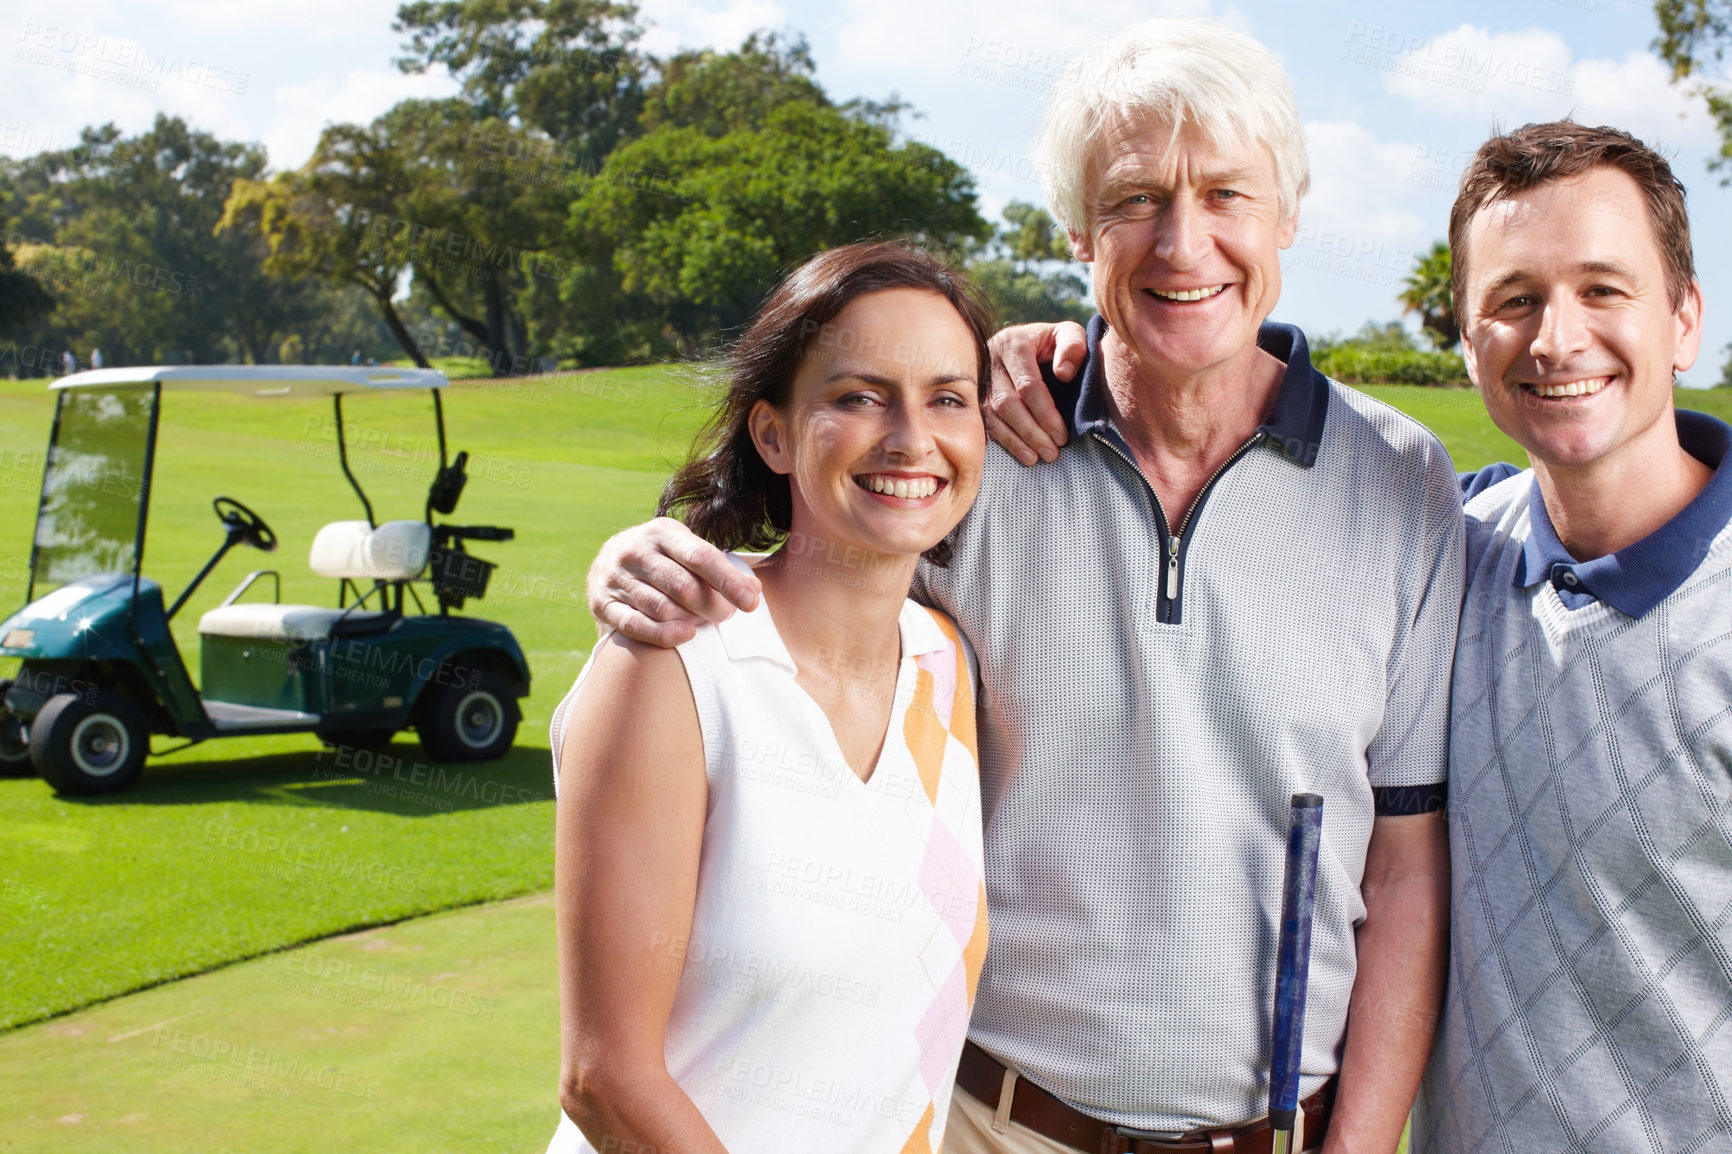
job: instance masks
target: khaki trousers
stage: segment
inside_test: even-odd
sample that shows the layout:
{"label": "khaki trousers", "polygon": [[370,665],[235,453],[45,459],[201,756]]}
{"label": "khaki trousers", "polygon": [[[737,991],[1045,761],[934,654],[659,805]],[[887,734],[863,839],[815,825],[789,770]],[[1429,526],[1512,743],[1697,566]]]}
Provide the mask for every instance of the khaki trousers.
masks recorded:
{"label": "khaki trousers", "polygon": [[994,1113],[984,1103],[957,1086],[953,1093],[941,1154],[1078,1154],[1073,1148],[1052,1140],[1018,1123],[1007,1122],[1003,1133],[993,1129]]}

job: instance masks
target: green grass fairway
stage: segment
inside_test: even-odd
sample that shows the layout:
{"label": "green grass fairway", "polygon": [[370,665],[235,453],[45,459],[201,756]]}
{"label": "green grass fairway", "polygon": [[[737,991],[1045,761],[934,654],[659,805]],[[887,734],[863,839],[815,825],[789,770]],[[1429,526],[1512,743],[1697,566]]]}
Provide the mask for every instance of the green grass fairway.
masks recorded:
{"label": "green grass fairway", "polygon": [[[454,521],[512,525],[519,539],[475,550],[501,565],[489,596],[470,610],[513,627],[536,676],[517,750],[500,763],[436,772],[407,734],[381,759],[323,751],[311,736],[214,741],[150,763],[138,787],[114,799],[62,801],[36,779],[0,779],[0,1030],[0,1054],[0,1151],[538,1150],[556,1121],[557,1001],[551,905],[551,811],[544,726],[594,638],[581,597],[585,566],[607,534],[647,516],[670,464],[681,455],[712,397],[688,371],[648,368],[452,387],[445,400],[452,449],[469,449],[472,480]],[[221,540],[208,501],[220,493],[253,505],[283,539],[277,554],[233,553],[175,621],[175,635],[197,677],[197,619],[253,567],[280,569],[284,600],[332,604],[334,589],[305,570],[306,548],[320,524],[361,515],[335,464],[328,408],[321,404],[178,395],[166,399],[145,570],[173,596]],[[430,405],[422,398],[361,398],[348,404],[353,461],[381,519],[417,516],[432,467]],[[0,382],[0,611],[21,604],[51,404],[42,382]],[[1477,392],[1375,386],[1366,390],[1435,428],[1462,469],[1525,457],[1486,420]],[[1679,393],[1680,404],[1732,419],[1732,391]],[[409,922],[418,915],[467,904],[473,908]]]}
{"label": "green grass fairway", "polygon": [[[472,480],[455,520],[513,525],[519,540],[476,549],[501,565],[489,597],[473,609],[512,626],[529,655],[535,680],[517,750],[501,763],[436,776],[410,736],[401,736],[386,760],[340,758],[307,736],[214,741],[151,763],[137,788],[113,800],[61,801],[36,779],[0,780],[0,965],[0,1030],[298,942],[458,905],[544,889],[552,880],[545,723],[594,638],[581,598],[584,567],[605,535],[648,514],[662,479],[706,413],[710,394],[690,371],[647,368],[455,386],[445,395],[451,446],[470,450]],[[285,600],[330,603],[332,589],[305,570],[306,549],[318,525],[359,515],[359,505],[336,469],[329,409],[318,403],[172,394],[165,404],[145,569],[174,595],[220,540],[208,500],[221,492],[249,503],[273,524],[284,543],[275,555],[241,549],[226,559],[175,622],[176,636],[196,675],[196,620],[254,566],[282,570]],[[417,396],[352,398],[347,409],[354,463],[382,518],[416,515],[432,465],[430,404]],[[0,607],[21,604],[51,400],[42,382],[0,382]],[[1463,468],[1523,457],[1487,420],[1476,392],[1375,386],[1367,390],[1437,429]],[[1732,392],[1686,392],[1679,403],[1732,417]]]}
{"label": "green grass fairway", "polygon": [[108,1154],[211,1154],[463,1151],[467,1154],[520,1153],[543,1150],[557,1122],[558,1020],[553,908],[542,894],[343,936],[150,990],[0,1038],[0,1151]]}
{"label": "green grass fairway", "polygon": [[[505,761],[435,775],[410,734],[399,737],[388,761],[338,759],[309,735],[213,741],[148,764],[138,787],[113,799],[60,800],[35,778],[0,781],[0,1029],[296,942],[451,906],[547,888],[551,883],[550,783],[545,736],[548,713],[570,683],[595,636],[581,597],[584,569],[605,536],[648,515],[665,474],[708,409],[692,374],[651,368],[452,387],[444,398],[451,448],[470,451],[470,482],[453,521],[513,526],[519,539],[473,549],[499,565],[488,598],[465,611],[511,625],[527,653],[534,679],[517,748]],[[223,493],[253,506],[282,538],[277,553],[234,550],[173,622],[177,641],[197,679],[197,620],[254,567],[281,570],[284,600],[334,605],[335,583],[313,577],[305,566],[312,534],[324,523],[362,514],[336,463],[328,404],[175,393],[166,397],[144,570],[174,596],[222,540],[209,500]],[[350,398],[345,407],[353,464],[381,519],[418,516],[435,461],[431,401],[421,395]],[[0,382],[0,604],[8,614],[22,603],[52,399],[39,382]]]}

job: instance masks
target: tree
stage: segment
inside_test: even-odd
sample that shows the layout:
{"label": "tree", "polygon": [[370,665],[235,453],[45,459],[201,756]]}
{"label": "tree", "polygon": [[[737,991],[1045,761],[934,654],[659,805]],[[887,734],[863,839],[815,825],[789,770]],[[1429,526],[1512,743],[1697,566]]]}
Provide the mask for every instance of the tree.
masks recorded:
{"label": "tree", "polygon": [[267,359],[296,312],[295,293],[269,280],[261,268],[263,250],[247,237],[212,237],[233,181],[259,176],[266,161],[257,146],[226,142],[192,129],[177,118],[159,115],[150,130],[128,138],[112,125],[87,129],[73,148],[45,152],[0,174],[19,245],[18,264],[58,298],[55,310],[32,326],[37,341],[82,351],[101,346],[109,363],[205,363],[234,359]]}
{"label": "tree", "polygon": [[397,66],[407,73],[421,73],[443,66],[461,86],[461,98],[478,122],[497,121],[537,131],[590,173],[636,127],[646,63],[634,49],[640,35],[635,4],[600,0],[419,0],[400,6],[393,28],[408,37]]}
{"label": "tree", "polygon": [[690,53],[664,66],[669,91],[651,90],[645,117],[654,127],[616,150],[570,211],[568,230],[579,252],[610,260],[622,292],[639,316],[660,316],[681,349],[689,351],[724,331],[743,326],[782,273],[823,248],[871,237],[908,235],[948,244],[985,237],[989,230],[975,206],[972,176],[941,153],[919,142],[897,142],[893,130],[864,109],[834,107],[817,86],[800,80],[811,69],[802,45],[782,46],[772,38],[753,37],[738,54]]}
{"label": "tree", "polygon": [[1395,384],[1422,386],[1460,387],[1471,384],[1463,360],[1456,352],[1423,350],[1399,319],[1382,323],[1367,321],[1354,336],[1345,339],[1333,334],[1317,337],[1311,342],[1312,366],[1335,380],[1350,383]]}
{"label": "tree", "polygon": [[427,198],[424,224],[447,230],[471,256],[461,260],[416,258],[415,285],[479,344],[498,376],[526,364],[528,334],[519,297],[558,301],[570,257],[554,250],[563,244],[566,206],[621,141],[637,131],[645,64],[632,47],[639,36],[634,5],[590,0],[426,0],[401,6],[394,28],[408,37],[399,67],[415,74],[443,66],[461,86],[456,100],[424,106],[444,117],[443,127],[423,119],[422,145],[416,149],[429,190],[440,186],[446,195]]}
{"label": "tree", "polygon": [[[1716,124],[1721,141],[1717,155],[1708,161],[1709,170],[1722,172],[1721,184],[1732,184],[1732,126],[1732,89],[1706,75],[1709,64],[1720,65],[1732,40],[1732,0],[1656,0],[1655,11],[1661,32],[1652,45],[1671,69],[1672,82],[1685,85],[1703,99]],[[1732,387],[1732,346],[1728,344],[1719,387]]]}
{"label": "tree", "polygon": [[832,104],[814,79],[815,67],[806,41],[801,37],[785,43],[776,33],[752,33],[737,52],[689,51],[660,62],[657,82],[646,92],[639,125],[645,133],[668,127],[692,128],[714,138],[760,126],[772,111],[791,102],[826,108]]}
{"label": "tree", "polygon": [[32,275],[17,270],[15,258],[4,237],[0,237],[0,336],[7,336],[28,324],[46,317],[54,308],[55,300]]}
{"label": "tree", "polygon": [[968,254],[968,272],[991,299],[1001,323],[1071,320],[1085,322],[1094,311],[1087,301],[1088,286],[1072,260],[1068,240],[1045,210],[1025,202],[1012,201],[1003,212],[1005,223],[987,244],[975,247]]}
{"label": "tree", "polygon": [[[1652,46],[1670,67],[1673,83],[1684,84],[1704,101],[1717,126],[1722,141],[1717,156],[1709,162],[1710,171],[1725,171],[1732,162],[1732,90],[1707,75],[1710,64],[1719,65],[1732,41],[1732,0],[1656,0],[1654,7],[1660,31]],[[1732,171],[1722,178],[1722,183],[1732,183]]]}
{"label": "tree", "polygon": [[1447,241],[1436,241],[1429,251],[1416,257],[1414,267],[1404,280],[1404,288],[1398,299],[1406,312],[1415,313],[1419,316],[1422,328],[1438,350],[1448,351],[1456,347],[1461,338],[1461,330],[1454,315],[1451,256]]}
{"label": "tree", "polygon": [[266,248],[265,268],[275,276],[290,277],[316,276],[358,287],[369,294],[399,345],[419,367],[430,367],[392,302],[413,260],[414,173],[390,134],[391,112],[367,128],[339,124],[325,130],[313,155],[302,168],[267,179],[236,180],[218,227],[221,233],[258,237]]}

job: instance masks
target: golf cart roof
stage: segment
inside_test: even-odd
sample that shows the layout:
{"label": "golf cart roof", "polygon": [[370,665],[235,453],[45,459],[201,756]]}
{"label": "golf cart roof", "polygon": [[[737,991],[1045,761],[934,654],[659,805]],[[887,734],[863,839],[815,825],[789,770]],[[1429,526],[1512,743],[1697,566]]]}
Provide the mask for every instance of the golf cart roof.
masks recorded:
{"label": "golf cart roof", "polygon": [[99,369],[71,374],[52,383],[49,389],[105,391],[160,384],[164,391],[223,391],[263,397],[320,398],[349,393],[411,389],[438,389],[449,383],[442,371],[359,366],[243,365],[212,365],[208,366],[146,366]]}

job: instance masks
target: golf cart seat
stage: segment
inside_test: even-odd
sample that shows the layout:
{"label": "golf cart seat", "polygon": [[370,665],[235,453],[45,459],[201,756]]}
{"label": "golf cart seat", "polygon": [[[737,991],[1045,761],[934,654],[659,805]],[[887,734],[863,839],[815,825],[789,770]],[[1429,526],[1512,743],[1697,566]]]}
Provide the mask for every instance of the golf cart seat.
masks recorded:
{"label": "golf cart seat", "polygon": [[[323,527],[314,538],[308,565],[320,577],[348,580],[406,581],[418,576],[426,563],[432,540],[431,528],[423,521],[389,521],[375,528],[365,521],[334,522]],[[335,637],[361,636],[386,631],[400,618],[399,612],[265,603],[222,605],[201,615],[198,628],[201,635],[275,641],[299,644]]]}
{"label": "golf cart seat", "polygon": [[200,635],[281,642],[297,645],[334,637],[360,636],[386,631],[401,615],[394,612],[265,603],[249,603],[217,607],[201,616],[198,627]]}
{"label": "golf cart seat", "polygon": [[375,528],[365,521],[346,521],[327,524],[316,535],[309,555],[309,567],[319,576],[336,579],[397,581],[414,579],[426,565],[432,542],[432,528],[423,521],[388,521]]}

